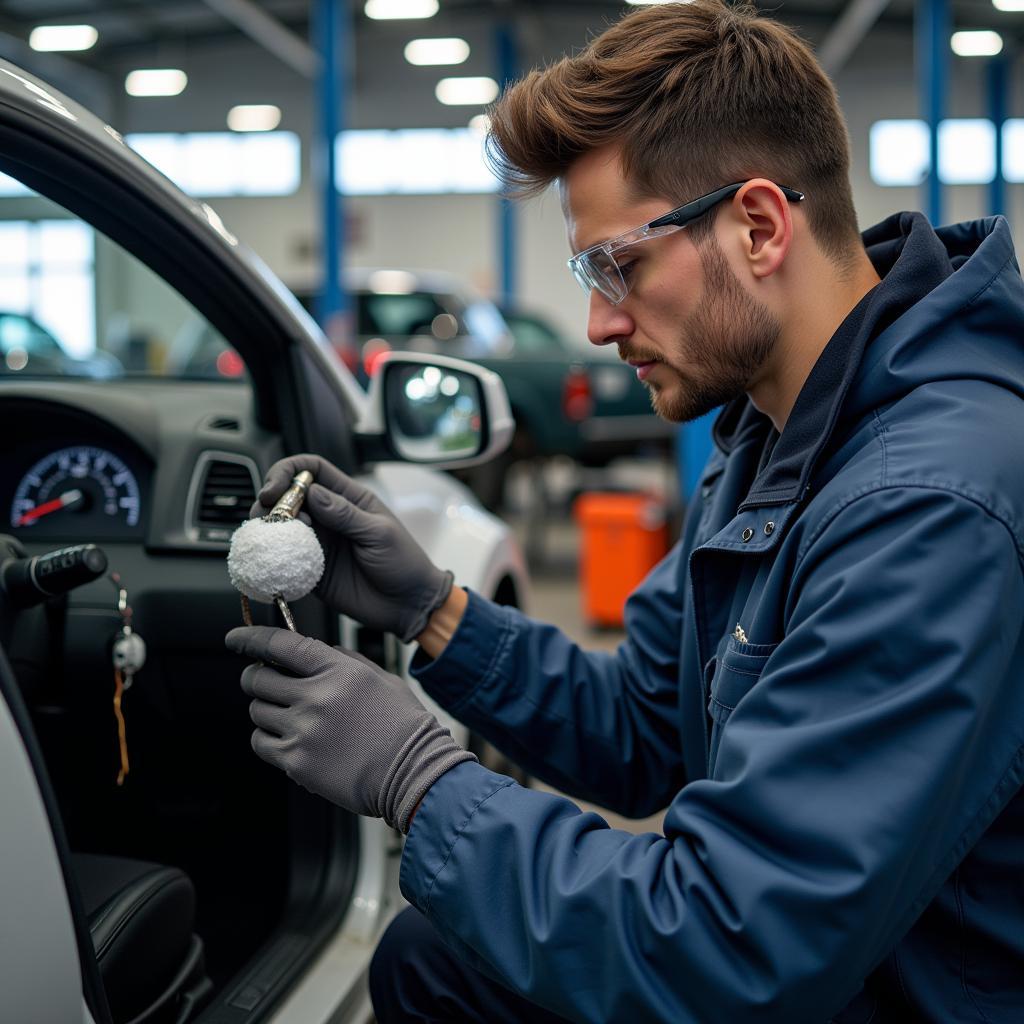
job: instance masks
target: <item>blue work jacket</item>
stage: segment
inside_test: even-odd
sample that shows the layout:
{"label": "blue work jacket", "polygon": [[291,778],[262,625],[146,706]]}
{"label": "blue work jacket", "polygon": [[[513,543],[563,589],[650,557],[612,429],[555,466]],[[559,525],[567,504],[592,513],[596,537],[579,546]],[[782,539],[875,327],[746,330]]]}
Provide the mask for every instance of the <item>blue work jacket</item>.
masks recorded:
{"label": "blue work jacket", "polygon": [[464,958],[535,1002],[575,1021],[707,1023],[1024,1022],[1024,576],[1024,290],[1006,221],[996,218],[934,231],[919,214],[899,214],[864,235],[881,280],[843,322],[812,370],[780,437],[745,398],[725,408],[715,428],[716,445],[678,544],[627,601],[625,641],[615,653],[586,653],[558,630],[474,596],[455,636],[437,660],[416,656],[413,671],[438,702],[540,778],[569,793],[638,818],[667,807],[663,834],[629,835],[559,796],[527,790],[473,762],[455,767],[430,788],[413,823],[400,866],[402,890]]}

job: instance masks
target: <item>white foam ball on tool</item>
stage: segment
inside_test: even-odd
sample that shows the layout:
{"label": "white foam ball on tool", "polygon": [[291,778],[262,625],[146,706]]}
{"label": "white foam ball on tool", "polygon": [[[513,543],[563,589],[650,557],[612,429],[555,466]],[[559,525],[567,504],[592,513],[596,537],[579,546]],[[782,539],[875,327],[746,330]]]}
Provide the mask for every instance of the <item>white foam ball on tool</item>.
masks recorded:
{"label": "white foam ball on tool", "polygon": [[276,594],[288,601],[297,600],[311,592],[322,576],[325,562],[322,548],[313,530],[299,519],[280,521],[251,519],[238,528],[232,536],[227,562],[230,579],[235,587],[253,601],[271,604]]}

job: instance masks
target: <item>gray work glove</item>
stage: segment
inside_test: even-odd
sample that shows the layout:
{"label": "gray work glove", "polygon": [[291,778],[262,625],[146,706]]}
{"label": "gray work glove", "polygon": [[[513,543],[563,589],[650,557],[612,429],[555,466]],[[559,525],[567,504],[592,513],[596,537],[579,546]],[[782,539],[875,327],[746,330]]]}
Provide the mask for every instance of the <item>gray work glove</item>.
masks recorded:
{"label": "gray work glove", "polygon": [[271,467],[251,513],[253,517],[265,515],[286,490],[295,474],[308,469],[316,479],[307,495],[304,507],[325,552],[326,565],[315,592],[336,610],[369,626],[396,634],[404,642],[410,642],[423,632],[432,614],[446,601],[453,583],[453,573],[438,569],[397,518],[372,492],[317,455],[302,454],[280,460]]}
{"label": "gray work glove", "polygon": [[356,653],[330,647],[320,641],[280,628],[257,626],[232,629],[225,638],[228,649],[264,663],[247,666],[240,677],[243,691],[253,698],[249,713],[256,727],[251,746],[262,759],[284,771],[296,783],[338,805],[360,815],[382,818],[390,825],[407,834],[412,814],[424,794],[442,774],[461,762],[477,758],[459,746],[450,733],[426,710],[404,682]]}

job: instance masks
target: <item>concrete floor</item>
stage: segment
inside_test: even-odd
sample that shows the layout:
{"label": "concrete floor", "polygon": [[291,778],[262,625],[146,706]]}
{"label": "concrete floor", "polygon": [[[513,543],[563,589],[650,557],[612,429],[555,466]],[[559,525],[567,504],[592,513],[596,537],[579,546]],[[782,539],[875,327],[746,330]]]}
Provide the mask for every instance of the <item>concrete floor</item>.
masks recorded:
{"label": "concrete floor", "polygon": [[[510,507],[505,515],[528,555],[533,589],[528,613],[534,618],[555,624],[585,649],[614,650],[624,640],[623,630],[593,628],[584,618],[579,572],[580,532],[571,514],[571,501],[580,490],[625,490],[642,491],[658,495],[672,514],[678,514],[677,483],[672,466],[659,460],[621,461],[604,470],[583,471],[569,463],[556,463],[542,469],[547,501],[538,509],[536,497],[537,467],[518,468],[509,482]],[[642,820],[628,820],[602,808],[576,801],[583,808],[599,812],[612,826],[636,833],[662,830],[662,814]],[[534,788],[550,789],[541,782],[534,781]]]}

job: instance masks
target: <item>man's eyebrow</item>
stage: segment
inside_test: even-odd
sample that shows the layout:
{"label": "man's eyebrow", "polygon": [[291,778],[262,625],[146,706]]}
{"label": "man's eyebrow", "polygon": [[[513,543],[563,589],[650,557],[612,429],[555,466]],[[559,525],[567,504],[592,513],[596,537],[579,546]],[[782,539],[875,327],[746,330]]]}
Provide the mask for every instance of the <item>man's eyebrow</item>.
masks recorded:
{"label": "man's eyebrow", "polygon": [[592,241],[576,250],[574,255],[578,255],[583,252],[596,246],[604,244],[619,236],[617,233],[616,235],[606,236],[602,238]]}

